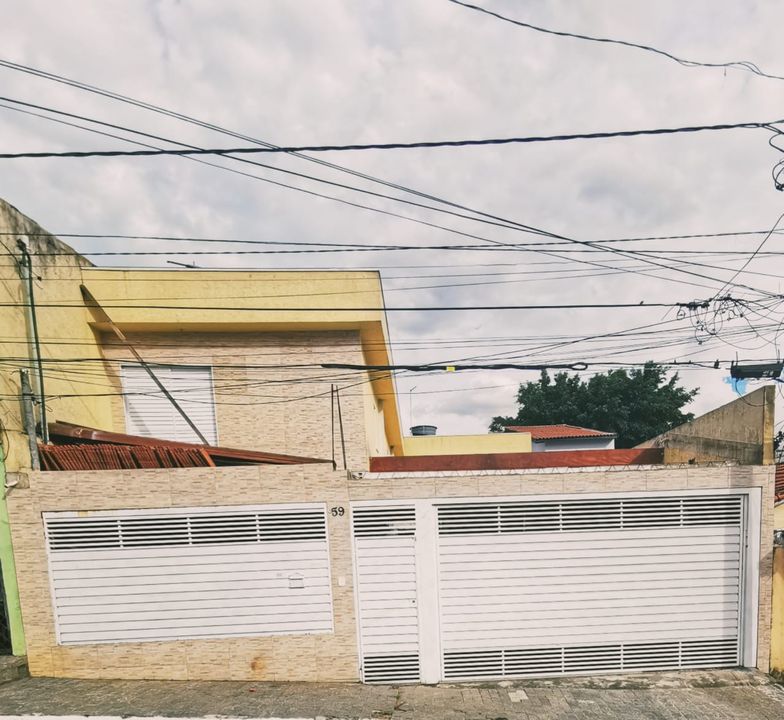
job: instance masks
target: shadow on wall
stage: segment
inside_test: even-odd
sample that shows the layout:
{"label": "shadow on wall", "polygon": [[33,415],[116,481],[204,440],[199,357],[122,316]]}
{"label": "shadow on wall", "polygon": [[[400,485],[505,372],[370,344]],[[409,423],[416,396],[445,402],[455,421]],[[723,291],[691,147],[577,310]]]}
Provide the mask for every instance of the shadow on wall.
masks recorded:
{"label": "shadow on wall", "polygon": [[10,625],[6,606],[5,593],[3,582],[2,568],[0,565],[0,655],[11,654],[11,646]]}

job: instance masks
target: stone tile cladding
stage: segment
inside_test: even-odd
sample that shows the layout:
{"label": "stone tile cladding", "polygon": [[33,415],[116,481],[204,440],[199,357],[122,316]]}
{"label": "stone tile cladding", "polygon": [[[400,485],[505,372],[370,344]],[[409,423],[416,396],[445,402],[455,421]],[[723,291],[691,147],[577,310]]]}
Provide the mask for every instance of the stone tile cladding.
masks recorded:
{"label": "stone tile cladding", "polygon": [[[164,333],[128,334],[129,338],[145,360],[156,362],[213,366],[218,444],[223,446],[328,459],[332,458],[330,383],[337,382],[341,387],[340,399],[348,466],[365,468],[367,461],[363,398],[366,373],[289,366],[327,362],[364,364],[358,331],[340,331],[229,333]],[[125,432],[124,399],[118,395],[113,400],[114,431]],[[109,359],[129,359],[131,354],[106,337],[104,353]],[[336,410],[334,443],[336,455],[342,465],[341,442]],[[118,376],[114,381],[117,392],[122,391]]]}
{"label": "stone tile cladding", "polygon": [[163,679],[357,681],[358,667],[350,522],[349,514],[328,517],[335,624],[334,634],[66,646],[56,644],[41,512],[47,511],[235,505],[316,501],[347,508],[352,500],[518,495],[599,492],[761,487],[763,508],[761,538],[758,668],[767,672],[769,657],[773,504],[773,467],[662,467],[654,469],[590,472],[394,478],[390,479],[350,479],[343,470],[333,472],[330,465],[306,466],[268,466],[67,473],[33,473],[9,493],[8,498],[31,671],[32,675],[88,678]]}

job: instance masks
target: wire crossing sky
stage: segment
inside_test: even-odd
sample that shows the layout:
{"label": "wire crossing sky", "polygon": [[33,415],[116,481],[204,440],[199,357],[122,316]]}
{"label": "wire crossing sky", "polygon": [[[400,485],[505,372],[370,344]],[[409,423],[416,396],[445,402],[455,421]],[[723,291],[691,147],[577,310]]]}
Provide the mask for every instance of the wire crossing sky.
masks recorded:
{"label": "wire crossing sky", "polygon": [[711,125],[700,125],[616,131],[607,131],[553,135],[518,136],[498,138],[483,138],[404,142],[389,142],[342,145],[312,145],[261,147],[160,149],[136,150],[124,150],[0,153],[0,159],[124,157],[190,156],[213,155],[227,156],[232,155],[294,153],[344,152],[349,151],[428,149],[477,147],[603,139],[640,137],[741,129],[767,129],[777,124],[784,123],[784,118],[761,122],[722,123]]}
{"label": "wire crossing sky", "polygon": [[[588,362],[588,373],[656,360],[682,371],[688,387],[701,387],[691,410],[698,413],[733,399],[733,386],[724,382],[728,361],[776,358],[782,333],[784,253],[775,224],[784,207],[770,175],[780,178],[783,145],[766,118],[782,118],[778,30],[784,23],[784,6],[760,0],[627,3],[605,0],[520,5],[509,0],[474,3],[501,18],[450,3],[368,3],[357,0],[323,0],[319,4],[226,2],[214,4],[9,0],[4,13],[0,150],[8,154],[109,153],[92,159],[49,157],[2,163],[0,196],[101,265],[160,267],[182,274],[168,260],[207,269],[381,269],[388,300],[393,366],[426,366],[455,362],[533,366]],[[512,414],[517,383],[538,377],[535,370],[470,370],[470,374],[393,371],[401,397],[413,387],[413,418],[452,433],[483,432],[492,416]],[[242,402],[241,392],[273,396],[273,390],[254,385],[225,389],[225,402]],[[171,305],[164,275],[156,298],[129,297],[137,304]],[[0,257],[0,283],[15,277],[14,258]],[[24,357],[19,338],[6,338],[3,357]],[[332,307],[314,278],[312,303]],[[209,308],[194,285],[185,303]],[[49,372],[89,372],[89,365],[74,363]],[[273,290],[236,304],[266,305]],[[15,250],[16,237],[0,237],[0,253]],[[110,156],[118,151],[167,153],[151,157]],[[710,308],[691,310],[687,303],[716,297]],[[58,261],[55,254],[33,257],[33,264]],[[252,402],[282,402],[282,397],[253,397]],[[729,126],[727,130],[662,131]],[[324,391],[308,384],[302,395]]]}

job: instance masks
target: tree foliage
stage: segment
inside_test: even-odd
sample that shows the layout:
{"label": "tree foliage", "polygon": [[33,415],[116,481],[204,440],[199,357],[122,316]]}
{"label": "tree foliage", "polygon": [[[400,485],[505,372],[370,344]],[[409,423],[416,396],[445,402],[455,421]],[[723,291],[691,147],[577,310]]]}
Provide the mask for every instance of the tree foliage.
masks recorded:
{"label": "tree foliage", "polygon": [[496,432],[509,425],[539,425],[564,423],[617,433],[616,447],[629,448],[692,419],[694,414],[682,412],[682,408],[697,395],[698,390],[688,390],[680,386],[677,372],[668,380],[666,369],[650,361],[641,369],[618,369],[595,375],[584,381],[578,375],[559,372],[552,377],[544,370],[538,382],[528,382],[520,385],[517,396],[519,410],[515,417],[494,417],[489,430]]}

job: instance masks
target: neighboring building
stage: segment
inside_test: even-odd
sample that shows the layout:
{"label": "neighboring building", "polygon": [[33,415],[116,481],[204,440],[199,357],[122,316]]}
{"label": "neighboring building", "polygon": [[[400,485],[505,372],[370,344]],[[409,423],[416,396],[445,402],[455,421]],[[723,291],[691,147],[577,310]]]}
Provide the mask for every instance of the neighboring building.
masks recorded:
{"label": "neighboring building", "polygon": [[532,452],[532,444],[531,435],[524,433],[512,435],[512,434],[489,433],[480,435],[461,435],[453,436],[431,435],[409,436],[403,437],[403,455],[410,456],[449,455],[503,453],[527,453]]}
{"label": "neighboring building", "polygon": [[527,433],[531,435],[533,452],[543,452],[581,450],[593,450],[614,449],[616,434],[567,424],[546,425],[508,426],[504,427],[504,433]]}
{"label": "neighboring building", "polygon": [[[11,608],[14,649],[22,652],[22,617],[31,674],[42,677],[429,682],[638,670],[743,666],[770,669],[773,387],[767,387],[653,441],[648,448],[531,453],[527,436],[500,441],[504,447],[440,438],[474,453],[416,455],[402,438],[390,374],[326,368],[322,364],[389,365],[381,288],[378,273],[114,270],[96,268],[8,206],[0,206],[0,225],[27,237],[35,262],[35,324],[22,280],[0,284],[4,361],[11,371],[0,374],[7,492],[0,509],[0,560]],[[19,401],[21,365],[43,370],[50,443],[30,441]],[[203,443],[145,369],[151,370],[207,440]],[[22,613],[14,611],[17,581]],[[42,470],[32,468],[39,447]]]}

